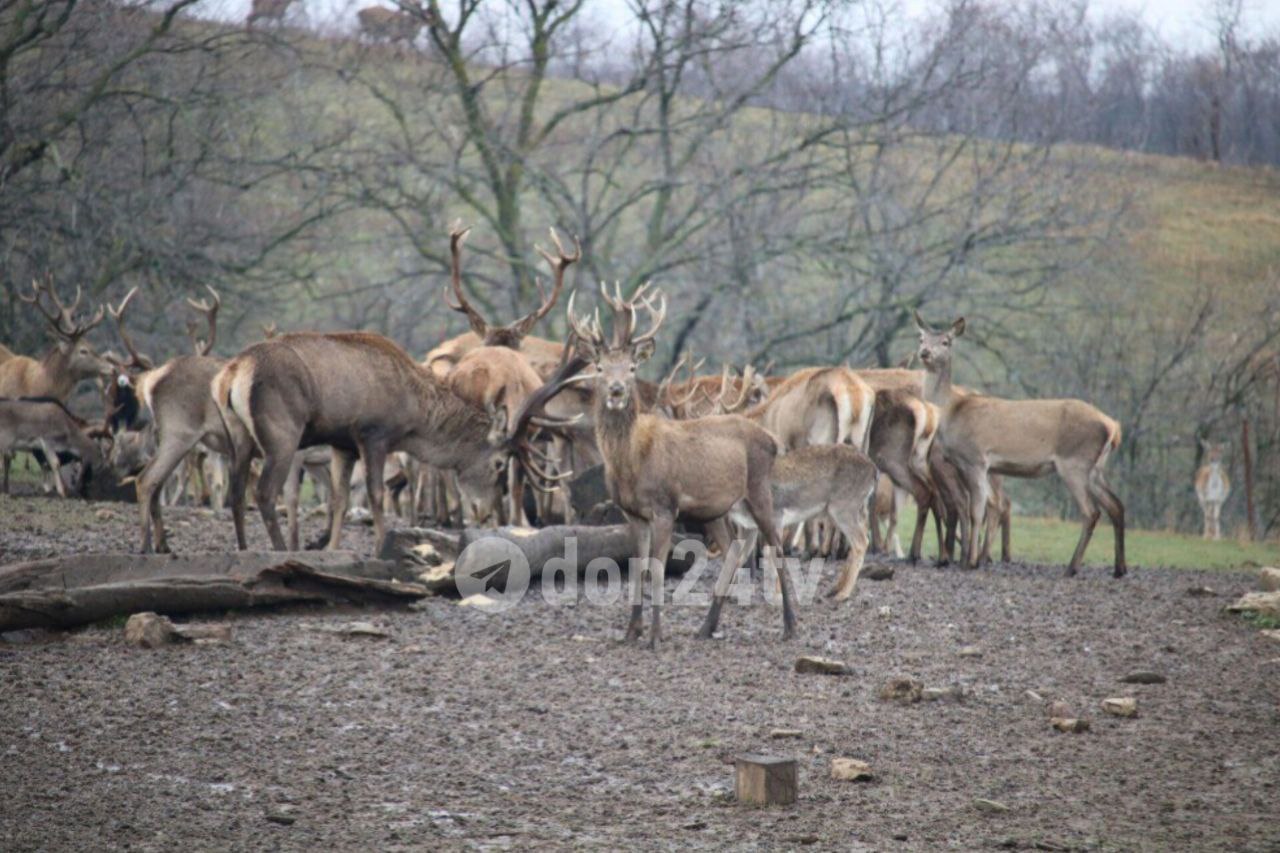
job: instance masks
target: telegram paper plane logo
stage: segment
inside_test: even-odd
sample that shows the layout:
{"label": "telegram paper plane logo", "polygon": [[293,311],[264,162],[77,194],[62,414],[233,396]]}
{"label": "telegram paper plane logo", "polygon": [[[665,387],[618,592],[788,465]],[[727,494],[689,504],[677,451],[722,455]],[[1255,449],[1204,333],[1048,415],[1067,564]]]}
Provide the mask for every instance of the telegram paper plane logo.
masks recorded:
{"label": "telegram paper plane logo", "polygon": [[467,546],[459,555],[455,563],[454,580],[459,593],[465,599],[481,594],[490,601],[483,609],[487,611],[505,610],[519,602],[527,591],[530,580],[530,568],[524,554],[514,543],[496,536],[490,536],[478,540]]}

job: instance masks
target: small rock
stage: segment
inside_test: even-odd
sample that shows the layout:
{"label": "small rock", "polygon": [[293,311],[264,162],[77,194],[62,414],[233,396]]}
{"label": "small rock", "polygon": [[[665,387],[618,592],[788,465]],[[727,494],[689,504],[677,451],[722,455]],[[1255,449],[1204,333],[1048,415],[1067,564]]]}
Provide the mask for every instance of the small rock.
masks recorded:
{"label": "small rock", "polygon": [[957,651],[958,656],[966,658],[977,658],[982,657],[983,653],[979,647],[970,645],[962,647]]}
{"label": "small rock", "polygon": [[1005,813],[1010,812],[1010,807],[1003,803],[994,800],[982,798],[974,799],[974,806],[978,811],[990,814]]}
{"label": "small rock", "polygon": [[117,514],[111,509],[104,508],[98,510],[95,514],[96,519],[104,522],[109,521],[113,521],[118,518]]}
{"label": "small rock", "polygon": [[1280,629],[1273,629],[1271,630],[1263,630],[1260,632],[1263,636],[1276,641],[1280,641]]}
{"label": "small rock", "polygon": [[126,643],[144,648],[155,648],[173,642],[175,635],[174,627],[170,620],[153,612],[142,612],[131,615],[126,623],[124,632]]}
{"label": "small rock", "polygon": [[1090,720],[1082,718],[1069,718],[1055,717],[1050,720],[1052,726],[1060,732],[1069,733],[1082,733],[1090,730]]}
{"label": "small rock", "polygon": [[1268,616],[1280,618],[1280,591],[1270,591],[1266,592],[1252,592],[1248,593],[1226,608],[1231,612],[1253,612]]}
{"label": "small rock", "polygon": [[284,808],[278,808],[274,809],[269,809],[265,812],[264,816],[267,821],[280,825],[285,826],[293,825],[296,821],[296,817],[291,811]]}
{"label": "small rock", "polygon": [[1137,714],[1137,702],[1136,698],[1128,697],[1114,697],[1104,699],[1101,704],[1102,708],[1105,712],[1114,716],[1123,717],[1135,717]]}
{"label": "small rock", "polygon": [[1270,567],[1264,567],[1259,570],[1259,577],[1261,586],[1264,591],[1280,591],[1280,568]]}
{"label": "small rock", "polygon": [[881,700],[894,702],[905,705],[919,702],[922,698],[923,688],[920,683],[910,678],[900,677],[892,679],[881,688],[879,695]]}
{"label": "small rock", "polygon": [[175,634],[180,638],[187,641],[193,641],[200,645],[207,645],[230,642],[232,638],[232,629],[230,625],[224,624],[192,624],[172,625]]}
{"label": "small rock", "polygon": [[584,643],[593,642],[594,638],[585,635],[579,634],[575,634],[570,637],[570,641],[576,642],[580,642]]}
{"label": "small rock", "polygon": [[894,567],[886,564],[878,564],[864,568],[860,574],[860,577],[873,581],[883,581],[893,579],[895,572]]}
{"label": "small rock", "polygon": [[923,701],[952,701],[959,702],[965,698],[965,691],[960,687],[954,686],[940,688],[934,687],[929,687],[923,688],[921,696]]}
{"label": "small rock", "polygon": [[1188,588],[1187,593],[1188,596],[1197,597],[1211,597],[1219,595],[1215,590],[1207,586],[1199,586]]}
{"label": "small rock", "polygon": [[802,737],[802,731],[798,729],[776,728],[769,732],[770,739],[797,739]]}
{"label": "small rock", "polygon": [[1069,706],[1064,700],[1055,700],[1049,704],[1047,708],[1048,716],[1052,718],[1064,718],[1071,717],[1071,711]]}
{"label": "small rock", "polygon": [[803,674],[813,674],[846,675],[851,674],[851,670],[844,662],[816,656],[802,656],[797,659],[795,665],[795,672]]}
{"label": "small rock", "polygon": [[878,616],[883,619],[887,619],[891,618],[892,614],[891,608],[888,605],[882,606],[878,609]]}
{"label": "small rock", "polygon": [[305,629],[318,632],[353,637],[366,637],[378,639],[386,639],[391,636],[387,631],[367,621],[355,621],[336,625],[324,624],[303,624]]}
{"label": "small rock", "polygon": [[1024,692],[1024,696],[1029,700],[1038,704],[1045,702],[1043,698],[1040,694],[1033,690],[1028,689]]}
{"label": "small rock", "polygon": [[1153,671],[1143,671],[1139,670],[1128,674],[1119,680],[1123,683],[1136,684],[1161,684],[1166,683],[1167,679],[1164,675]]}
{"label": "small rock", "polygon": [[852,758],[836,757],[831,760],[831,778],[840,781],[870,781],[873,777],[872,767],[866,762]]}
{"label": "small rock", "polygon": [[463,607],[475,607],[481,609],[489,608],[499,604],[496,600],[482,593],[477,593],[457,601],[458,606]]}

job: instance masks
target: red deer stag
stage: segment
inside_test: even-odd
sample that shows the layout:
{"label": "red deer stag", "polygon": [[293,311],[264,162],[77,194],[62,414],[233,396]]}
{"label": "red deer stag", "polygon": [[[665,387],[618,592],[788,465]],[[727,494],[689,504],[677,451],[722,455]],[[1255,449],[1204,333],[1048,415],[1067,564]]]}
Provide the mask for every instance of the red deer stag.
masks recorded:
{"label": "red deer stag", "polygon": [[916,312],[915,321],[920,334],[918,352],[926,371],[925,398],[940,409],[941,421],[936,439],[946,459],[956,466],[968,496],[968,536],[963,564],[970,569],[978,563],[978,532],[983,529],[990,492],[989,474],[1019,477],[1039,477],[1055,471],[1064,482],[1084,515],[1081,534],[1067,571],[1070,576],[1076,573],[1100,515],[1099,505],[1107,512],[1115,532],[1114,576],[1125,575],[1124,506],[1107,484],[1102,470],[1111,452],[1120,445],[1121,425],[1088,403],[1073,399],[1011,401],[977,394],[960,395],[953,392],[952,381],[953,342],[966,330],[963,317],[941,332],[927,325]]}
{"label": "red deer stag", "polygon": [[[642,634],[643,577],[647,569],[651,579],[651,646],[657,649],[661,639],[661,605],[665,564],[677,515],[689,517],[721,528],[715,535],[727,541],[726,515],[741,503],[776,556],[781,554],[769,481],[780,448],[776,439],[760,425],[736,415],[713,416],[692,421],[675,421],[641,411],[636,375],[637,367],[653,354],[654,338],[665,317],[666,299],[655,294],[646,297],[644,285],[627,301],[617,289],[612,297],[602,285],[602,295],[613,311],[613,337],[607,343],[598,318],[587,322],[575,315],[571,297],[567,315],[580,356],[591,363],[594,392],[593,415],[596,442],[602,454],[614,502],[626,514],[638,545],[639,562],[631,571],[631,616],[625,637],[632,642]],[[784,638],[793,636],[795,625],[792,584],[784,562],[776,561],[782,588]],[[637,335],[635,314],[642,308],[651,314],[650,329]],[[708,618],[714,622],[725,598],[718,589]]]}
{"label": "red deer stag", "polygon": [[286,13],[293,0],[252,0],[252,7],[246,18],[246,26],[251,29],[257,21],[261,20],[270,22],[278,26],[283,22]]}

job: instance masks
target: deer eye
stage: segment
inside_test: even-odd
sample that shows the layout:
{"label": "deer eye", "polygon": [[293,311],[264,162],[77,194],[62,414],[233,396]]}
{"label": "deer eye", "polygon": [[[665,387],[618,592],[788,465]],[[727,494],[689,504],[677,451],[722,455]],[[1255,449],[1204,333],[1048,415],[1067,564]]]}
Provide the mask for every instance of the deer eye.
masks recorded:
{"label": "deer eye", "polygon": [[635,374],[637,371],[637,365],[633,364],[629,366],[629,369],[630,373]]}

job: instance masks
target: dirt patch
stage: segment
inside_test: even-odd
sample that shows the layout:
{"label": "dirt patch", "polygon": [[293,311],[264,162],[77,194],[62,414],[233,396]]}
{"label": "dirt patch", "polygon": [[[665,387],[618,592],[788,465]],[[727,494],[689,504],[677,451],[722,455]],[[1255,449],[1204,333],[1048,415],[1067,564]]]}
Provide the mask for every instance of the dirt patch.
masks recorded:
{"label": "dirt patch", "polygon": [[[667,608],[667,645],[660,654],[619,644],[624,605],[551,607],[532,594],[515,609],[495,614],[436,598],[414,613],[306,609],[232,617],[234,642],[146,651],[125,646],[120,626],[92,628],[54,639],[0,645],[0,833],[6,849],[339,848],[778,848],[971,849],[978,848],[1275,850],[1280,843],[1275,804],[1280,788],[1280,670],[1273,642],[1219,609],[1254,583],[1248,574],[1135,570],[1121,582],[1096,569],[1069,580],[1058,567],[1000,566],[975,572],[898,565],[893,581],[861,584],[848,605],[814,604],[800,609],[800,640],[781,642],[779,614],[769,606],[725,607],[722,640],[696,641],[701,608]],[[130,547],[135,537],[133,507],[0,498],[0,550],[5,561]],[[734,754],[757,752],[799,758],[800,802],[789,808],[744,809],[731,801]],[[231,537],[229,521],[195,509],[170,511],[176,549],[225,548]],[[879,699],[880,688],[896,676],[950,691],[946,700],[899,704]],[[1051,728],[1044,705],[1056,699],[1093,721],[1087,734],[1062,734]],[[840,659],[853,671],[845,676],[796,674],[795,660],[805,654]],[[831,779],[833,757],[866,760],[876,771],[870,783]],[[356,619],[375,622],[391,638],[370,639],[311,628]],[[1101,712],[1104,697],[1136,696],[1139,716],[1120,719]],[[1164,684],[1120,684],[1121,677],[1141,669],[1164,674]],[[369,549],[369,532],[352,526],[346,545]],[[1221,597],[1188,596],[1195,586],[1211,586]],[[770,738],[778,728],[799,729],[800,737]]]}

